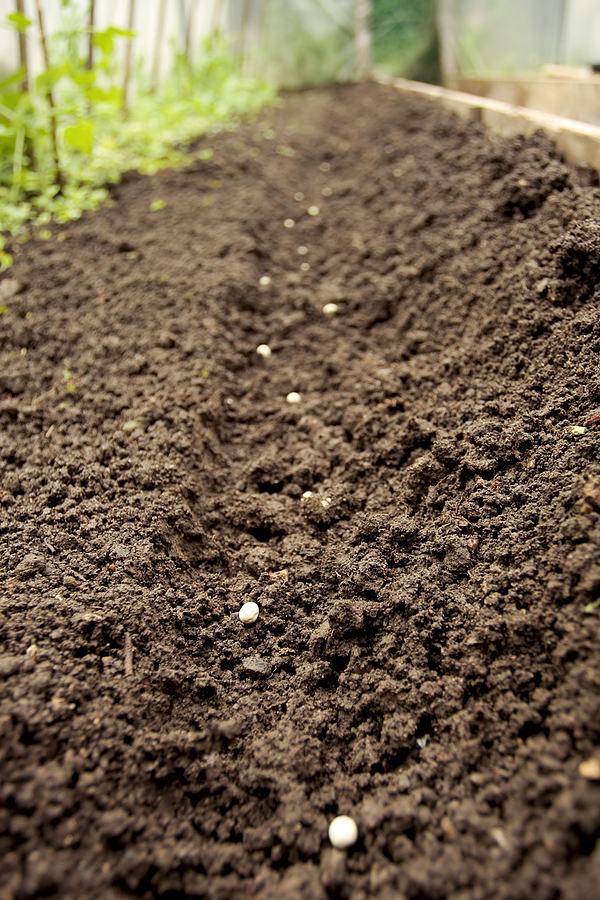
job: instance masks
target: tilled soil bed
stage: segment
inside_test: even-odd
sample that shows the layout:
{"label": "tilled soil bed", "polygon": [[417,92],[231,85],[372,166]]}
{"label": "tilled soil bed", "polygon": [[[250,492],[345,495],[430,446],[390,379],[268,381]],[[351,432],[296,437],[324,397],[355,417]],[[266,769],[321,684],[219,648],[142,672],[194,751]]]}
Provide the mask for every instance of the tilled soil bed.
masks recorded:
{"label": "tilled soil bed", "polygon": [[[14,247],[15,266],[2,276],[0,444],[2,600],[0,618],[0,885],[1,900],[47,897],[243,900],[403,900],[581,900],[600,896],[600,780],[592,759],[600,752],[600,636],[593,604],[600,590],[600,370],[600,192],[590,171],[565,166],[546,137],[504,139],[390,88],[369,83],[294,94],[251,126],[203,139],[201,158],[185,171],[126,177],[105,209],[42,240]],[[356,818],[360,840],[347,852],[329,846],[327,824],[341,812]],[[237,612],[250,599],[261,607],[256,624],[243,626]],[[260,343],[271,346],[271,358],[256,355]]]}

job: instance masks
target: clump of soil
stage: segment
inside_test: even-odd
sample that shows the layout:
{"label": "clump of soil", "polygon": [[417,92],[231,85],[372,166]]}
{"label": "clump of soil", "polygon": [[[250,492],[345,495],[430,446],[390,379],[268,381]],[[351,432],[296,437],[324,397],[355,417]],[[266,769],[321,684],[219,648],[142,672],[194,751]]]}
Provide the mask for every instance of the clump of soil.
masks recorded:
{"label": "clump of soil", "polygon": [[[2,277],[0,482],[3,597],[0,609],[1,900],[49,897],[365,900],[544,900],[598,896],[600,783],[579,774],[578,766],[600,752],[599,614],[587,613],[600,593],[599,191],[589,173],[566,167],[546,137],[504,139],[388,87],[369,84],[294,94],[257,124],[206,139],[214,158],[148,179],[133,174],[115,188],[107,208],[43,240],[14,247],[15,266]],[[354,816],[361,837],[348,852],[328,845],[327,825],[337,813]],[[237,612],[250,599],[261,607],[255,625],[243,626]],[[273,349],[269,360],[255,354],[261,342]],[[340,311],[328,318],[321,307],[333,301]]]}

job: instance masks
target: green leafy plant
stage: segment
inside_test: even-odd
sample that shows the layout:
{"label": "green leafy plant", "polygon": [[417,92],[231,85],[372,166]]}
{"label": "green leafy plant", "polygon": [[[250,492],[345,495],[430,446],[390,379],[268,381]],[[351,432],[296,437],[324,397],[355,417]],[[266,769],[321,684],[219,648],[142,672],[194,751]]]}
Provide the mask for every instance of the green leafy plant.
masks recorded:
{"label": "green leafy plant", "polygon": [[[43,238],[52,219],[61,222],[79,218],[83,210],[96,208],[107,195],[106,185],[117,181],[124,170],[136,169],[151,174],[164,167],[182,166],[190,160],[189,145],[199,135],[255,113],[275,96],[275,88],[254,77],[242,75],[238,61],[220,40],[206,41],[198,61],[192,65],[184,53],[177,55],[172,73],[158,90],[139,85],[135,99],[124,110],[124,92],[127,87],[118,67],[115,54],[117,41],[134,39],[134,32],[112,26],[94,33],[71,0],[63,0],[61,27],[51,36],[46,35],[41,6],[36,0],[46,68],[34,79],[30,79],[26,64],[0,83],[0,232],[25,240],[34,229]],[[29,35],[33,22],[17,11],[3,23],[20,37]],[[12,263],[3,238],[0,247],[0,272]],[[213,153],[206,147],[199,157],[208,160]]]}

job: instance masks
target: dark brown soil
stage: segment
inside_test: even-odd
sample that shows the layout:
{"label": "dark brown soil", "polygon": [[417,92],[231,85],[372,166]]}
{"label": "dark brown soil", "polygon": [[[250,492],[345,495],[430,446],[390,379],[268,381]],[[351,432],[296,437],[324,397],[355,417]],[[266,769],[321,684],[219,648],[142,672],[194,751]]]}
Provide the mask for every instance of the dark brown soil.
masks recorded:
{"label": "dark brown soil", "polygon": [[[600,639],[597,614],[583,611],[600,594],[600,468],[598,446],[600,413],[600,194],[589,172],[566,167],[545,137],[502,139],[380,85],[341,87],[292,96],[253,126],[204,141],[216,150],[213,160],[148,180],[134,174],[113,190],[111,206],[43,240],[15,247],[15,266],[2,277],[0,445],[2,600],[0,610],[1,898],[209,898],[215,900],[366,900],[581,900],[600,897],[600,782],[581,776],[578,765],[600,753]],[[355,816],[361,837],[348,853],[329,847],[327,825],[338,812]],[[262,609],[256,625],[243,627],[237,611],[250,598]],[[274,353],[267,361],[254,352],[265,341]],[[321,313],[327,301],[340,305],[333,319]],[[285,403],[289,391],[302,392],[300,405]]]}

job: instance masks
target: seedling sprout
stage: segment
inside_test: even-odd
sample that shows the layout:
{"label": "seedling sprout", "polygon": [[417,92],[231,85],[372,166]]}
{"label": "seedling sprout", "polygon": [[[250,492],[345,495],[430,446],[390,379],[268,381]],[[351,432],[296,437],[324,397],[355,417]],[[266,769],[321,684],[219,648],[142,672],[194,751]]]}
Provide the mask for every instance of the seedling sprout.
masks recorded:
{"label": "seedling sprout", "polygon": [[270,358],[272,353],[271,349],[268,345],[264,344],[260,344],[256,349],[256,353],[260,356],[266,359]]}

